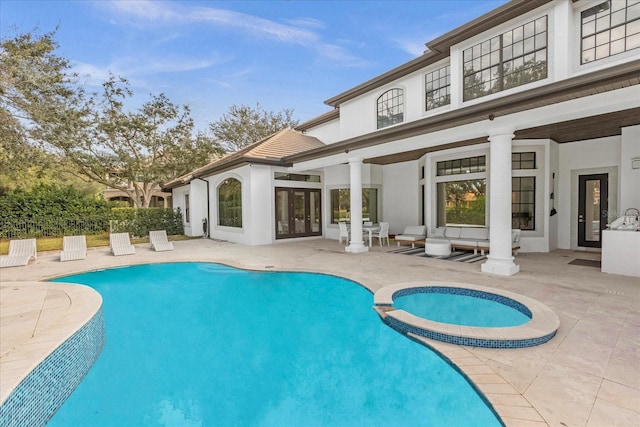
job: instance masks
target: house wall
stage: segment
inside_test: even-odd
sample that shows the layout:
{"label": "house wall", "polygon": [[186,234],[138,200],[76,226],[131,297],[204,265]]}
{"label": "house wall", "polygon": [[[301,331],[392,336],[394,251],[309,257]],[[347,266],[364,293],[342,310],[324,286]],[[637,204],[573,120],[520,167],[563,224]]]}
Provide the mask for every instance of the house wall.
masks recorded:
{"label": "house wall", "polygon": [[405,162],[387,165],[383,167],[383,188],[384,192],[383,201],[383,219],[390,224],[389,232],[393,234],[398,234],[402,232],[407,225],[421,225],[420,210],[420,197],[419,172],[418,161]]}
{"label": "house wall", "polygon": [[[206,196],[206,182],[199,180],[193,180],[187,185],[172,189],[173,208],[181,210],[183,217],[184,235],[195,237],[194,236],[203,236],[202,219],[206,218],[207,205]],[[189,223],[186,218],[187,208],[185,204],[185,196],[189,194]]]}
{"label": "house wall", "polygon": [[578,183],[578,175],[605,173],[609,173],[609,202],[608,211],[618,211],[619,195],[619,172],[621,153],[621,137],[616,136],[606,138],[560,144],[558,149],[559,169],[558,192],[556,202],[556,207],[558,211],[558,247],[564,249],[578,249],[577,242]]}
{"label": "house wall", "polygon": [[640,125],[624,128],[622,129],[620,167],[620,202],[619,204],[621,213],[630,208],[640,209],[640,169],[632,169],[632,159],[640,159]]}
{"label": "house wall", "polygon": [[340,122],[339,118],[334,120],[317,126],[307,131],[306,134],[317,138],[321,141],[326,144],[331,144],[340,140]]}
{"label": "house wall", "polygon": [[[271,212],[268,206],[264,206],[267,202],[269,182],[264,170],[269,168],[256,165],[247,165],[208,178],[210,185],[210,202],[211,238],[249,245],[267,244],[271,242],[269,238],[265,238],[270,229],[264,229],[265,224],[270,218],[262,218]],[[219,225],[218,204],[218,186],[229,177],[241,181],[242,191],[242,227],[232,227]],[[266,184],[261,183],[259,179],[266,180]]]}
{"label": "house wall", "polygon": [[[559,172],[559,145],[557,142],[550,140],[548,145],[549,161],[548,160],[547,178],[550,183],[548,193],[550,197],[553,192],[553,198],[549,212],[550,213],[552,208],[558,210],[558,196],[560,175]],[[550,252],[558,248],[559,234],[559,215],[556,213],[555,215],[547,217],[548,227],[549,227],[548,240],[548,248]]]}

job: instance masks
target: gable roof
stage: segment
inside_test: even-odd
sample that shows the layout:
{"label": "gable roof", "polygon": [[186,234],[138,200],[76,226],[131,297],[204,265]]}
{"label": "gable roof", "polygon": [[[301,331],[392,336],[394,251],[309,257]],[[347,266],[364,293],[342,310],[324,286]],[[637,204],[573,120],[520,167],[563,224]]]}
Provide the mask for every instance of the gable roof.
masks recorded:
{"label": "gable roof", "polygon": [[325,144],[316,138],[291,129],[284,129],[237,151],[229,154],[189,173],[166,183],[162,187],[164,191],[186,184],[192,180],[209,176],[247,164],[262,164],[280,166],[288,166],[291,165],[282,158],[324,146]]}

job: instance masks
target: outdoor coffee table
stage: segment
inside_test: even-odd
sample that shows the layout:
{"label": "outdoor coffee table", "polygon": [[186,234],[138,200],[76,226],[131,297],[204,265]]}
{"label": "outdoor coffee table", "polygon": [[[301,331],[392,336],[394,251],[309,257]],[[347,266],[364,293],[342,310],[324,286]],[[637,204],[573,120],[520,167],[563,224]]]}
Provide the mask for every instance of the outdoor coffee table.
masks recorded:
{"label": "outdoor coffee table", "polygon": [[451,245],[448,240],[440,239],[425,239],[425,252],[427,255],[438,256],[447,256],[451,254]]}

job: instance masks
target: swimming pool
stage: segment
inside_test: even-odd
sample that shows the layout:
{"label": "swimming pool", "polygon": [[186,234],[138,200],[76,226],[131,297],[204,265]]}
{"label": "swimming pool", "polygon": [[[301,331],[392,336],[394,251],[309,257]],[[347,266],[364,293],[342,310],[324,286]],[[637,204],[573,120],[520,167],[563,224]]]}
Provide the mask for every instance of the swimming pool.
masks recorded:
{"label": "swimming pool", "polygon": [[428,426],[497,426],[502,424],[484,400],[460,373],[431,350],[403,337],[382,323],[371,308],[371,293],[354,282],[331,276],[307,273],[251,272],[215,264],[191,263],[173,263],[136,266],[99,271],[59,278],[55,281],[87,284],[101,293],[106,327],[107,345],[94,367],[48,425],[136,426],[145,425],[172,426],[374,426],[379,425]]}

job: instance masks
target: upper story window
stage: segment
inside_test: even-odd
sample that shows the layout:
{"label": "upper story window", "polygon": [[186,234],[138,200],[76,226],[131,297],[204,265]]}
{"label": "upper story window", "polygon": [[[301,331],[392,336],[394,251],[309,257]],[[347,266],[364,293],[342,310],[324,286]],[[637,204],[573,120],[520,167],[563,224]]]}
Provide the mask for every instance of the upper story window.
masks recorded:
{"label": "upper story window", "polygon": [[547,77],[547,15],[485,41],[463,51],[464,101],[470,100],[543,79]]}
{"label": "upper story window", "polygon": [[227,178],[218,186],[218,224],[222,226],[235,227],[242,227],[242,186],[240,181],[234,178]]}
{"label": "upper story window", "polygon": [[446,105],[450,105],[450,89],[451,83],[450,70],[450,66],[444,67],[429,73],[425,77],[426,103],[426,110],[431,110]]}
{"label": "upper story window", "polygon": [[583,64],[598,60],[640,47],[640,2],[636,0],[610,0],[585,10],[581,14],[581,63]]}
{"label": "upper story window", "polygon": [[377,128],[380,129],[392,125],[403,122],[404,104],[404,94],[402,89],[391,89],[381,95],[377,101]]}

